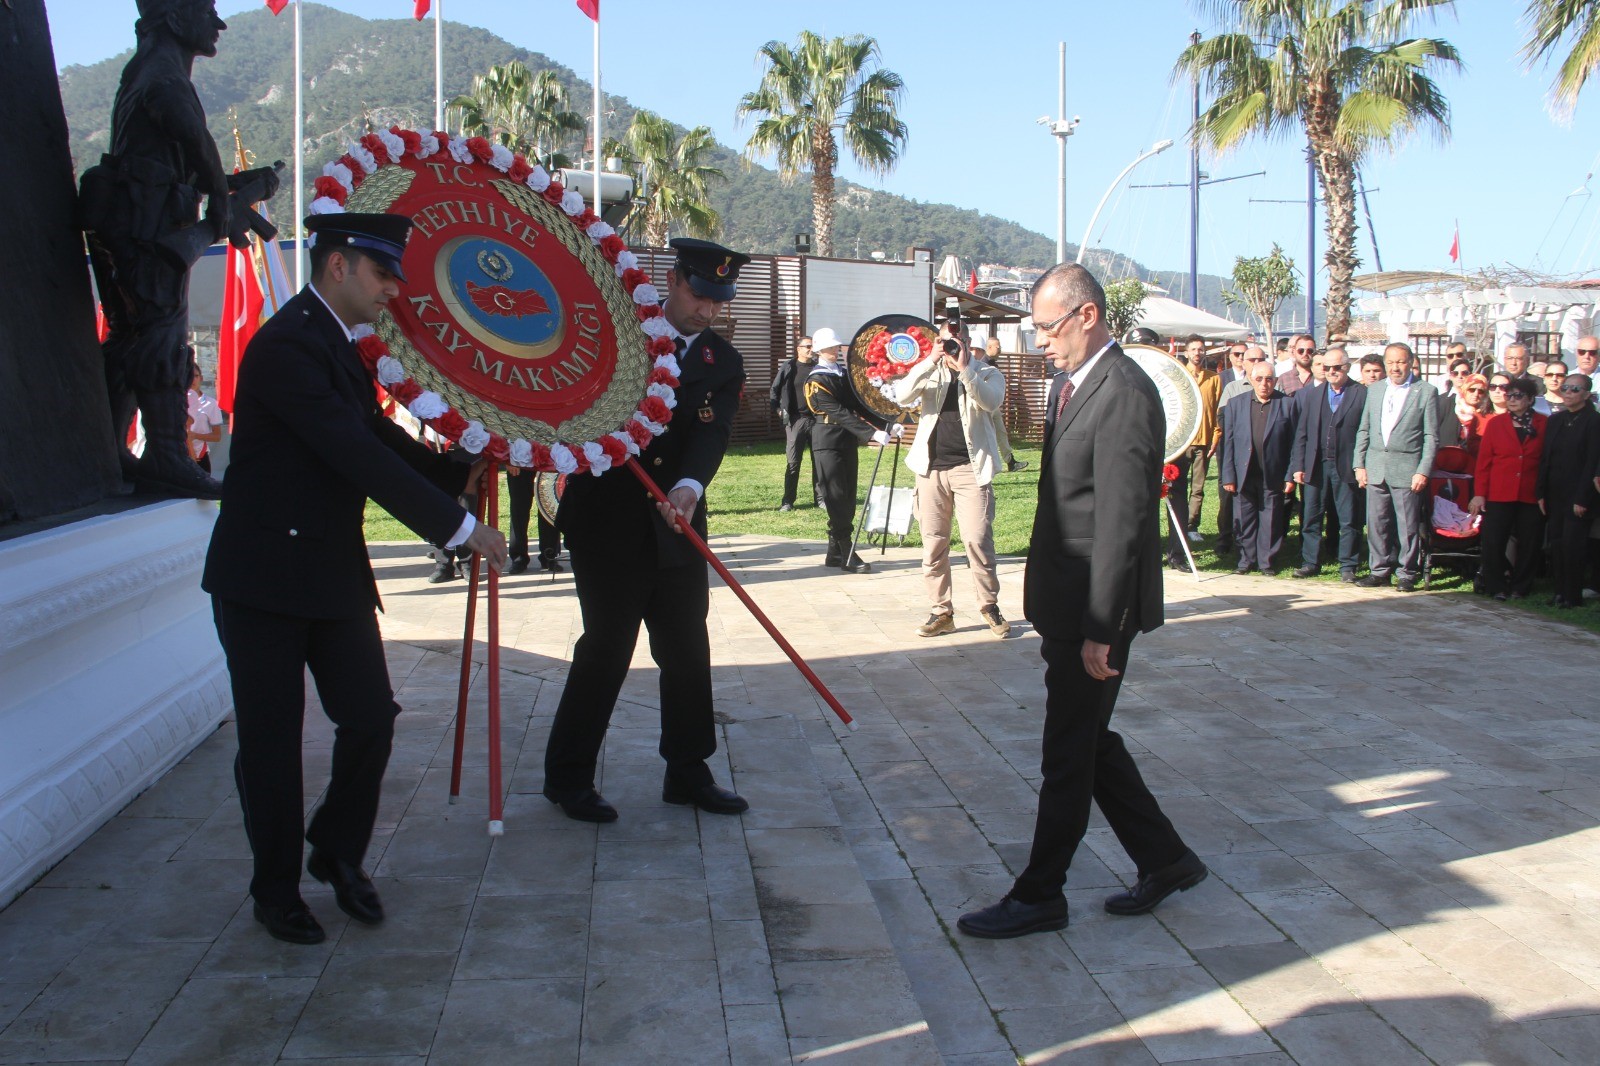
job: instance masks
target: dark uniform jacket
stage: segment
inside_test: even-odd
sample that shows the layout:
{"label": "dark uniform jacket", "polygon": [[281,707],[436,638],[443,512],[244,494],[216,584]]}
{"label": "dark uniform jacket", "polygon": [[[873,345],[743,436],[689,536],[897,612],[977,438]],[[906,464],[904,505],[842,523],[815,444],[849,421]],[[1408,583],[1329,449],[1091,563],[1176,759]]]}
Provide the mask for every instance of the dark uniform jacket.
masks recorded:
{"label": "dark uniform jacket", "polygon": [[1549,416],[1545,428],[1546,437],[1538,471],[1537,498],[1546,501],[1547,507],[1580,505],[1590,509],[1600,506],[1600,494],[1595,491],[1594,478],[1600,475],[1600,412],[1591,405],[1574,412],[1560,410]]}
{"label": "dark uniform jacket", "polygon": [[851,393],[842,371],[837,372],[819,363],[805,380],[805,397],[808,408],[816,418],[811,437],[812,448],[837,451],[853,449],[871,439],[877,430],[886,428],[885,421],[862,407]]}
{"label": "dark uniform jacket", "polygon": [[430,451],[380,414],[373,381],[333,315],[309,288],[286,303],[250,341],[240,365],[235,404],[235,424],[221,502],[201,584],[208,593],[262,610],[300,617],[343,619],[369,614],[379,601],[363,534],[364,506],[369,496],[425,540],[443,544],[456,534],[466,514],[454,498],[464,487],[469,468]]}
{"label": "dark uniform jacket", "polygon": [[[695,338],[692,346],[679,356],[679,385],[675,394],[677,402],[666,428],[637,459],[663,492],[669,493],[681,479],[689,478],[708,488],[725,454],[740,404],[745,375],[742,355],[726,340],[709,328]],[[656,566],[684,565],[701,559],[682,535],[670,530],[632,471],[615,467],[598,477],[585,473],[567,478],[556,520],[571,550],[615,554],[620,565],[634,563],[646,537],[654,541]],[[706,534],[706,504],[703,494],[690,524],[703,538]]]}
{"label": "dark uniform jacket", "polygon": [[1165,420],[1161,401],[1153,380],[1114,344],[1100,357],[1072,398],[1058,424],[1053,414],[1067,374],[1058,374],[1049,391],[1046,430],[1035,517],[1024,580],[1024,614],[1044,638],[1083,639],[1114,645],[1159,627],[1163,621],[1159,511]]}

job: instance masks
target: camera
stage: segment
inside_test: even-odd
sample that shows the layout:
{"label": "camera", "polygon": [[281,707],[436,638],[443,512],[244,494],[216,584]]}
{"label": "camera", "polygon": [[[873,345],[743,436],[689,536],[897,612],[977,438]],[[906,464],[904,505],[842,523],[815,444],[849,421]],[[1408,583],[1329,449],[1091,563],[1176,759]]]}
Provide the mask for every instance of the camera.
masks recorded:
{"label": "camera", "polygon": [[947,332],[953,335],[942,340],[942,349],[946,355],[953,357],[958,356],[962,349],[960,342],[954,337],[959,337],[962,326],[959,299],[954,297],[946,298],[945,309],[946,315],[945,324]]}

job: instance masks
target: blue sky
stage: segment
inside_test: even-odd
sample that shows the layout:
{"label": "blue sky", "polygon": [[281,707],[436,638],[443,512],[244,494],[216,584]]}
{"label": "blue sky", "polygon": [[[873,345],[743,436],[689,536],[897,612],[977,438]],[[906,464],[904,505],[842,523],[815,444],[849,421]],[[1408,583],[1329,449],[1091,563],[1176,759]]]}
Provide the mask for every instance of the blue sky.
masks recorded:
{"label": "blue sky", "polygon": [[[1034,120],[1057,108],[1057,41],[1068,40],[1067,111],[1083,119],[1068,148],[1068,238],[1077,243],[1108,182],[1143,150],[1164,137],[1180,143],[1134,171],[1131,183],[1186,182],[1188,86],[1171,82],[1172,61],[1193,29],[1215,30],[1187,0],[1132,0],[1111,4],[928,0],[913,4],[820,0],[781,6],[731,0],[703,0],[693,17],[680,5],[604,0],[604,87],[685,125],[707,124],[725,144],[741,147],[749,134],[733,115],[737,99],[760,80],[756,50],[769,39],[791,39],[803,28],[826,34],[867,33],[879,39],[885,64],[905,78],[909,147],[893,175],[877,181],[843,167],[845,176],[913,198],[981,209],[1054,236],[1056,223],[1055,141]],[[1370,161],[1364,171],[1383,264],[1386,269],[1451,269],[1448,251],[1458,218],[1466,267],[1506,262],[1563,273],[1600,274],[1600,197],[1572,196],[1600,160],[1600,85],[1586,94],[1572,120],[1560,123],[1546,110],[1547,71],[1523,72],[1519,58],[1521,0],[1468,0],[1418,32],[1446,37],[1459,47],[1468,69],[1439,79],[1453,106],[1452,135],[1443,145],[1426,136]],[[1263,170],[1267,175],[1210,187],[1202,193],[1201,270],[1226,274],[1236,255],[1264,255],[1275,240],[1302,265],[1306,250],[1305,165],[1299,143],[1254,143],[1201,167],[1217,177]],[[590,24],[570,0],[442,0],[446,19],[482,26],[517,44],[546,54],[588,78],[592,67]],[[1187,270],[1187,199],[1184,190],[1126,190],[1112,196],[1094,239],[1163,272]],[[57,65],[96,62],[131,45],[135,0],[46,0],[53,19]],[[367,17],[410,16],[411,0],[331,0],[331,6]],[[218,0],[223,17],[261,6],[260,0]],[[1374,262],[1363,218],[1359,249],[1367,270]],[[63,13],[71,15],[71,33],[62,33]]]}

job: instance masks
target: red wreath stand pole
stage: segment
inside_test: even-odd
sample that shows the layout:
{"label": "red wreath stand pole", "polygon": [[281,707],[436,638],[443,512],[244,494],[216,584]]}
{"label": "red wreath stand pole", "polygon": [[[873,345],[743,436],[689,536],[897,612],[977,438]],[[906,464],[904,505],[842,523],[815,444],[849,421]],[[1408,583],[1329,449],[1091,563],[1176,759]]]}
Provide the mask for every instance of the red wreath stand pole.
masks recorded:
{"label": "red wreath stand pole", "polygon": [[[680,520],[677,525],[679,531],[697,551],[701,554],[736,595],[843,723],[853,731],[859,727],[855,721],[783,635],[779,631],[688,522]],[[658,504],[670,504],[667,496],[635,459],[630,457],[626,464]]]}
{"label": "red wreath stand pole", "polygon": [[[488,566],[486,613],[487,617],[488,769],[488,831],[492,837],[504,833],[500,722],[499,571]],[[452,804],[459,798],[465,742],[467,700],[470,681],[480,571],[483,557],[475,552],[471,558],[468,595],[458,687],[453,758],[449,799]],[[474,517],[498,528],[498,464],[490,459],[482,479]]]}

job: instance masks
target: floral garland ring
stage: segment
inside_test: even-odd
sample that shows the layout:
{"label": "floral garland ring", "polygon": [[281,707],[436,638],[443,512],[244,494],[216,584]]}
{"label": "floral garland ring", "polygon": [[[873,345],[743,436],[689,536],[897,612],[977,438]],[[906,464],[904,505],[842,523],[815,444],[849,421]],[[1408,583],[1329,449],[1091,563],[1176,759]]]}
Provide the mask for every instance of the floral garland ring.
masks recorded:
{"label": "floral garland ring", "polygon": [[421,133],[396,127],[365,134],[315,180],[311,214],[343,213],[349,195],[373,174],[409,155],[422,160],[442,153],[459,164],[486,163],[559,208],[570,223],[584,233],[614,271],[634,303],[635,314],[647,340],[646,350],[653,358],[646,393],[623,427],[594,440],[544,443],[522,439],[510,440],[455,411],[443,397],[418,385],[369,324],[356,327],[357,351],[376,382],[423,424],[473,454],[485,454],[497,461],[523,468],[566,475],[587,472],[597,476],[637,454],[665,430],[672,417],[679,374],[675,343],[681,334],[662,315],[660,295],[614,228],[599,218],[576,191],[566,189],[541,166],[483,137],[464,138],[439,131]]}

